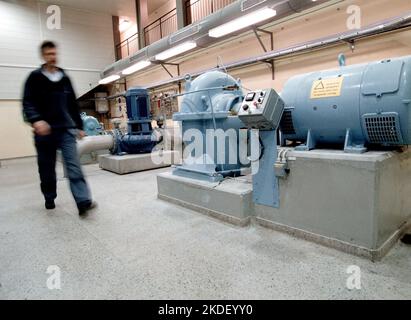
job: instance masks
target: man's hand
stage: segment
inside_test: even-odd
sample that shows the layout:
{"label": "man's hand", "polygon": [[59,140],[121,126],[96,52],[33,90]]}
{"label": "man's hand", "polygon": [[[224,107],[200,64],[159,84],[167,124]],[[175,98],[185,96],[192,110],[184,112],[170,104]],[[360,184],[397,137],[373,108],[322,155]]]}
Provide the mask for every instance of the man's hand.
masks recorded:
{"label": "man's hand", "polygon": [[78,134],[76,135],[78,135],[78,139],[80,140],[84,138],[85,136],[86,138],[86,133],[82,130],[78,130]]}
{"label": "man's hand", "polygon": [[51,134],[51,128],[49,124],[45,121],[38,121],[34,123],[33,122],[32,128],[33,126],[34,132],[35,134],[39,136],[46,136],[50,134]]}

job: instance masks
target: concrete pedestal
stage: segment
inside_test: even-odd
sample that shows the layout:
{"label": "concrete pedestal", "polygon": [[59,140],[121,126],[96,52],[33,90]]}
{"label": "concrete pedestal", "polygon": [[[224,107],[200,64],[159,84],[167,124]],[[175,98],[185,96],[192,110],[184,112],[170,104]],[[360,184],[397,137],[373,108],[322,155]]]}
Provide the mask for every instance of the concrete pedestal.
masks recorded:
{"label": "concrete pedestal", "polygon": [[[299,152],[293,151],[289,153],[289,162],[290,174],[285,178],[280,180],[280,209],[252,204],[252,185],[244,179],[227,180],[215,187],[199,181],[163,174],[158,177],[159,198],[172,201],[202,212],[212,212],[213,216],[221,217],[226,221],[241,221],[242,225],[251,220],[261,225],[289,233],[293,235],[347,252],[376,260],[384,256],[406,229],[411,218],[411,152],[370,152],[360,155],[348,154],[338,151],[317,150],[308,152]],[[239,196],[235,190],[242,190],[243,197]]]}
{"label": "concrete pedestal", "polygon": [[[105,155],[99,157],[99,164],[102,169],[116,173],[121,175],[131,173],[161,168],[170,166],[177,161],[178,152],[172,151],[163,151],[162,153],[158,152],[145,154],[131,155],[118,156],[112,155]],[[153,162],[153,156],[156,157],[166,160],[160,163]]]}
{"label": "concrete pedestal", "polygon": [[243,180],[237,179],[227,179],[220,183],[197,180],[178,176],[175,176],[170,172],[157,175],[158,189],[158,196],[159,198],[220,219],[226,222],[241,226],[249,225],[250,219],[250,213],[252,210],[252,184]]}

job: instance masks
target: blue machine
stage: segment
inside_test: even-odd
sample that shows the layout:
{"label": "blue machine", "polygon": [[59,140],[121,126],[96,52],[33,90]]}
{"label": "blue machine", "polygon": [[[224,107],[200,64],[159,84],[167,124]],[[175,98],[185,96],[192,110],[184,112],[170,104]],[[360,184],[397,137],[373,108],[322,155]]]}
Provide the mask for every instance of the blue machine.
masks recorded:
{"label": "blue machine", "polygon": [[126,94],[126,100],[128,120],[128,133],[131,135],[152,135],[152,119],[150,111],[150,102],[148,90],[144,88],[139,87],[135,87],[128,90]]}
{"label": "blue machine", "polygon": [[87,136],[95,136],[104,134],[104,131],[101,125],[95,117],[89,116],[85,113],[81,113],[81,118],[83,122],[83,124],[84,130]]}
{"label": "blue machine", "polygon": [[[174,121],[182,121],[183,137],[183,143],[188,145],[194,143],[193,139],[203,138],[201,151],[197,159],[195,155],[191,155],[196,161],[177,166],[172,174],[211,181],[220,181],[226,177],[241,175],[242,169],[250,166],[249,162],[245,162],[240,159],[240,152],[235,154],[236,158],[235,162],[230,159],[233,144],[236,148],[240,143],[241,135],[240,131],[245,128],[245,137],[249,137],[248,130],[253,129],[260,129],[259,140],[263,150],[259,159],[260,167],[253,178],[254,190],[254,202],[269,206],[279,206],[279,195],[278,180],[275,174],[274,167],[277,157],[277,137],[276,132],[283,114],[284,104],[278,94],[272,88],[248,93],[245,99],[241,88],[241,83],[227,74],[217,71],[205,73],[192,82],[188,78],[185,96],[182,103],[181,112],[174,115]],[[224,148],[225,156],[223,161],[219,161],[219,153],[217,145],[220,142],[216,133],[219,129],[225,135],[223,140],[225,143]],[[231,130],[235,130],[234,142],[227,133]],[[214,140],[210,149],[210,129],[213,134],[211,140]]]}
{"label": "blue machine", "polygon": [[[368,146],[393,147],[411,144],[411,57],[407,57],[353,66],[345,66],[345,57],[339,56],[341,66],[338,70],[316,72],[291,78],[286,84],[280,97],[273,89],[251,91],[244,98],[240,83],[228,75],[220,72],[209,72],[188,83],[185,97],[182,104],[182,111],[174,116],[174,120],[182,122],[184,143],[190,144],[195,136],[186,133],[195,128],[205,138],[209,129],[221,129],[225,131],[232,129],[239,131],[245,127],[249,130],[258,129],[261,149],[260,158],[254,160],[260,167],[253,177],[253,198],[255,203],[273,207],[279,207],[279,188],[278,177],[282,175],[277,166],[277,129],[280,129],[280,137],[284,146],[289,141],[303,143],[295,149],[308,151],[322,144],[344,145],[345,153],[365,153]],[[215,153],[212,153],[212,164],[197,163],[185,164],[176,168],[174,174],[213,181],[219,181],[225,177],[240,174],[244,164],[239,161],[235,164],[218,164]],[[210,158],[211,154],[204,152],[204,158]]]}
{"label": "blue machine", "polygon": [[367,64],[344,66],[336,70],[315,72],[294,77],[286,83],[281,96],[287,105],[281,125],[282,141],[298,141],[305,144],[297,146],[297,150],[310,150],[321,144],[337,144],[344,145],[345,152],[352,153],[364,153],[369,145],[386,146],[398,146],[411,144],[411,57],[404,57],[395,59],[380,61]]}
{"label": "blue machine", "polygon": [[[210,131],[215,134],[218,129],[222,129],[225,133],[230,129],[235,130],[236,136],[235,144],[238,145],[239,130],[244,127],[244,123],[236,116],[241,106],[244,96],[242,91],[240,82],[225,73],[217,71],[211,71],[200,76],[193,81],[189,78],[186,79],[186,88],[181,107],[181,112],[174,114],[173,119],[182,123],[183,143],[187,145],[191,143],[194,136],[190,133],[195,131],[201,134],[202,137],[207,137]],[[206,139],[204,139],[201,150],[199,155],[195,155],[195,151],[192,152],[193,163],[185,163],[174,170],[174,174],[212,181],[219,181],[228,176],[233,176],[240,175],[243,166],[238,156],[233,162],[229,157],[228,143],[225,147],[225,160],[219,161],[220,153],[219,155],[217,137],[215,137],[215,144],[212,152],[208,148]]]}
{"label": "blue machine", "polygon": [[140,87],[128,89],[126,95],[126,99],[128,119],[128,133],[124,135],[118,128],[114,132],[114,147],[111,153],[120,155],[125,154],[131,154],[150,153],[159,141],[153,136],[152,119],[150,111],[150,103],[148,90]]}

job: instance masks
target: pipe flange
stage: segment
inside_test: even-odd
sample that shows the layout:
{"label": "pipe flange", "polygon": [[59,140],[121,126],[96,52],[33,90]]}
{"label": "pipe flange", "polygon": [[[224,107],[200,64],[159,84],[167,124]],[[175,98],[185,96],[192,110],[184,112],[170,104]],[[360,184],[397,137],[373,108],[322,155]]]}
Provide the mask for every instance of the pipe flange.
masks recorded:
{"label": "pipe flange", "polygon": [[110,153],[115,155],[118,149],[118,129],[114,129],[116,130],[107,131],[109,132],[107,133],[113,137],[113,145],[111,149],[109,149]]}

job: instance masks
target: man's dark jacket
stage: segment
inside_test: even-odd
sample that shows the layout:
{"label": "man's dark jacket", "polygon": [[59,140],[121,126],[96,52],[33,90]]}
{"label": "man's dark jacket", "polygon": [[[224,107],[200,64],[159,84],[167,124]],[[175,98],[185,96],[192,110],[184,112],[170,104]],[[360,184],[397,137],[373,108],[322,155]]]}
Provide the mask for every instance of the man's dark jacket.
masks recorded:
{"label": "man's dark jacket", "polygon": [[26,120],[32,124],[37,121],[44,120],[50,125],[52,129],[71,129],[75,128],[83,130],[83,123],[79,112],[79,108],[71,82],[69,78],[62,69],[58,69],[63,73],[63,78],[57,82],[53,82],[46,77],[42,72],[42,67],[31,73],[26,82],[24,91],[23,104],[23,112]]}

